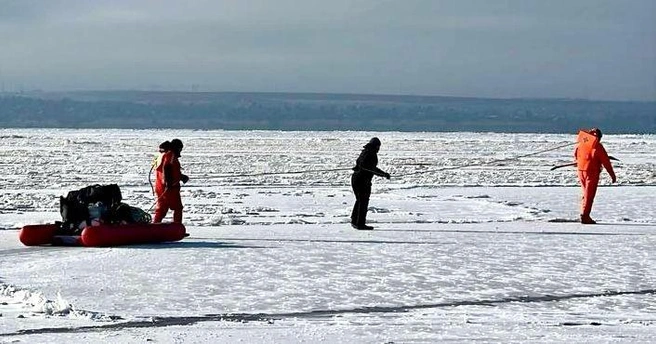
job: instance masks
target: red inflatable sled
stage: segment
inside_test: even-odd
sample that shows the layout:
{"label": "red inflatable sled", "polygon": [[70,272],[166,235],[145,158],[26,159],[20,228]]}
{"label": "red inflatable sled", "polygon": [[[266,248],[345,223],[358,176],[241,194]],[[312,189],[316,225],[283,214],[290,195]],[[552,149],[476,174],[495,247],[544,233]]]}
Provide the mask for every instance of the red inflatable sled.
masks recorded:
{"label": "red inflatable sled", "polygon": [[80,236],[64,236],[56,235],[58,227],[56,224],[30,225],[24,226],[19,233],[19,239],[25,246],[49,245],[78,245],[90,247],[101,247],[178,241],[187,236],[185,226],[179,223],[137,223],[135,224],[127,224],[115,225],[103,224],[96,226],[88,226],[82,231]]}

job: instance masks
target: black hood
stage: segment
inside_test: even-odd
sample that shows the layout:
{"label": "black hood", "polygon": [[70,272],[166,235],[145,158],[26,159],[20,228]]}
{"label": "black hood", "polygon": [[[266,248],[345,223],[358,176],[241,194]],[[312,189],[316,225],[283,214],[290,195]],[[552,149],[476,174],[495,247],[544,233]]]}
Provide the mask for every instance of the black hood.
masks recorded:
{"label": "black hood", "polygon": [[370,139],[370,141],[363,147],[366,149],[379,149],[381,145],[381,141],[376,137],[374,137]]}

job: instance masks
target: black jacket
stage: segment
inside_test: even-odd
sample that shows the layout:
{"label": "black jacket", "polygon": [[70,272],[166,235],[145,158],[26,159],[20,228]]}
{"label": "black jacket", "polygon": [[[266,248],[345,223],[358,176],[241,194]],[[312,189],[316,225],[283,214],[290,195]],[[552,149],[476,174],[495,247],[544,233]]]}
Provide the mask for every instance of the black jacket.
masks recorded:
{"label": "black jacket", "polygon": [[376,151],[372,149],[365,147],[358,157],[356,161],[356,166],[352,168],[354,171],[354,175],[358,180],[370,182],[374,175],[385,177],[386,173],[378,168],[377,167],[378,160]]}

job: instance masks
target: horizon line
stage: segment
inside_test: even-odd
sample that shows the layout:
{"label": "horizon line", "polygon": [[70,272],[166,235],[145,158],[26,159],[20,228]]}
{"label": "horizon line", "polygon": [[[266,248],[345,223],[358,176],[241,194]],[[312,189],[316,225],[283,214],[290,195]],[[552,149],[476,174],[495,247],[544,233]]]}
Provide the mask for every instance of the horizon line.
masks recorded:
{"label": "horizon line", "polygon": [[568,97],[496,97],[474,96],[442,95],[410,94],[370,93],[351,93],[329,92],[309,92],[287,91],[211,91],[189,90],[159,90],[137,89],[80,89],[58,90],[47,90],[37,89],[14,91],[1,90],[0,95],[48,94],[69,93],[107,93],[111,92],[138,93],[157,93],[164,94],[168,93],[187,94],[251,94],[274,95],[295,95],[318,96],[323,95],[361,97],[377,97],[436,98],[462,100],[492,100],[515,101],[576,101],[599,102],[624,102],[647,103],[656,103],[656,98],[652,100],[622,99],[603,99]]}

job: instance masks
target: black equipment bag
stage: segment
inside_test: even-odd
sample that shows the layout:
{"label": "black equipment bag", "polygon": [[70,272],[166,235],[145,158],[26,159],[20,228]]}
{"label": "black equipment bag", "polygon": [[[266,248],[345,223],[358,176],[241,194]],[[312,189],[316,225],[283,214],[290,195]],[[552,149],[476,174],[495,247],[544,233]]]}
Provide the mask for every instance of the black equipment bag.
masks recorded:
{"label": "black equipment bag", "polygon": [[76,231],[78,224],[89,219],[88,205],[100,202],[108,209],[110,209],[122,201],[121,191],[117,184],[102,185],[96,184],[74,191],[70,191],[66,197],[60,197],[60,211],[62,218],[62,230],[66,232],[71,230]]}

